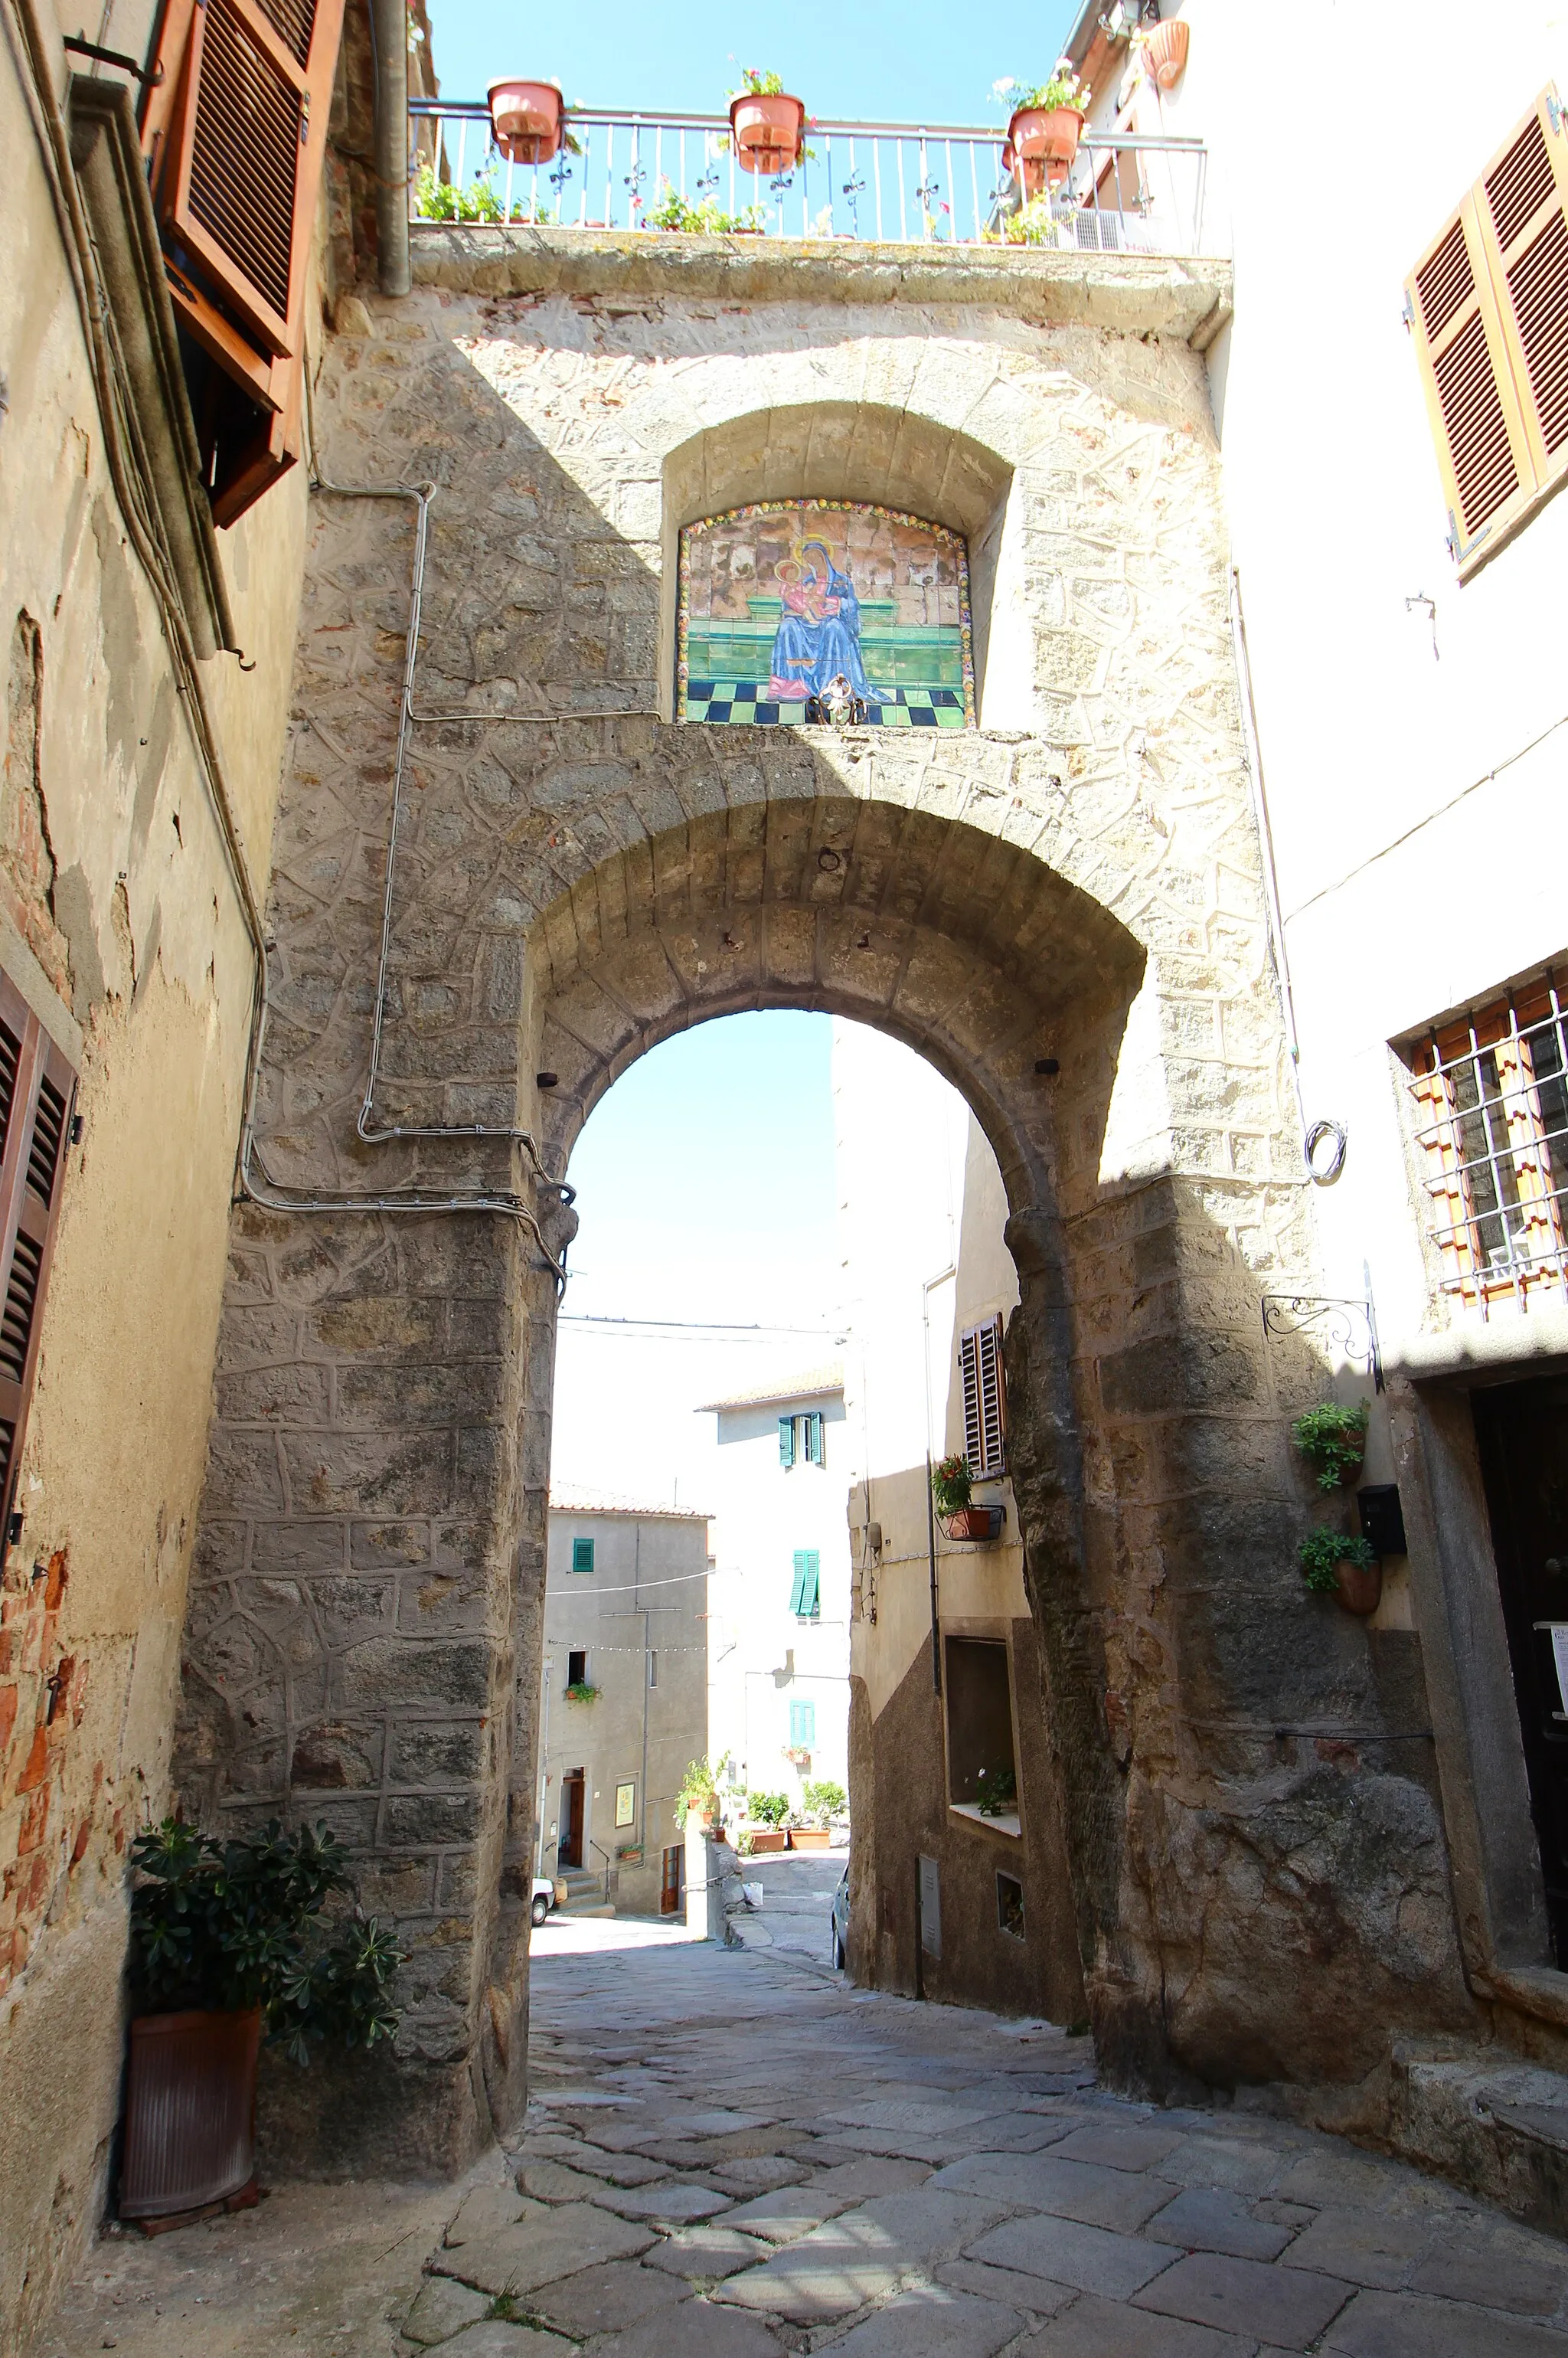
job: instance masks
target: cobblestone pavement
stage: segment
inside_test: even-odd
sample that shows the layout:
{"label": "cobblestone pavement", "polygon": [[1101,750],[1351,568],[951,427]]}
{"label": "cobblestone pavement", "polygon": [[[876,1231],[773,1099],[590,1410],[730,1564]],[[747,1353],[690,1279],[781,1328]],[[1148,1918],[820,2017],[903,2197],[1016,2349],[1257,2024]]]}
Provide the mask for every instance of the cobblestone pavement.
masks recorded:
{"label": "cobblestone pavement", "polygon": [[1262,2358],[1311,2351],[1363,2358],[1528,2358],[1568,2352],[1568,2249],[1405,2168],[1246,2110],[1159,2111],[1098,2094],[1087,2045],[1051,2028],[858,1992],[826,1967],[826,1944],[737,1952],[656,1928],[600,1922],[553,1927],[535,1963],[534,2099],[522,2145],[439,2191],[286,2187],[258,2212],[157,2240],[104,2242],[76,2288],[51,2358],[114,2347],[137,2358],[355,2358],[435,2350],[458,2358],[769,2358],[826,2348],[860,2358]]}

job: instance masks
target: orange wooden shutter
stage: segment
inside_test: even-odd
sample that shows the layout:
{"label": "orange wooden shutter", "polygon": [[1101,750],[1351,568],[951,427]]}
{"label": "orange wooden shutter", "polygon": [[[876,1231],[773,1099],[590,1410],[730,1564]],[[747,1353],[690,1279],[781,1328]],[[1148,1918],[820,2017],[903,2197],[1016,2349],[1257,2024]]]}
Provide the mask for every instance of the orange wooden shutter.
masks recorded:
{"label": "orange wooden shutter", "polygon": [[973,1476],[987,1476],[1000,1474],[1005,1465],[1005,1385],[1001,1356],[1001,1320],[997,1316],[980,1326],[966,1331],[959,1339],[959,1362],[962,1385],[966,1457]]}
{"label": "orange wooden shutter", "polygon": [[75,1073],[9,980],[0,974],[0,1534],[7,1531],[15,1504],[16,1482],[37,1366],[43,1303],[62,1191],[63,1166],[75,1088]]}
{"label": "orange wooden shutter", "polygon": [[1478,568],[1568,464],[1568,162],[1562,109],[1550,90],[1509,140],[1417,264],[1406,288],[1407,305],[1449,513],[1450,544],[1463,579]]}
{"label": "orange wooden shutter", "polygon": [[1496,294],[1537,484],[1543,487],[1568,467],[1568,129],[1554,92],[1548,92],[1483,177],[1477,193],[1476,215]]}

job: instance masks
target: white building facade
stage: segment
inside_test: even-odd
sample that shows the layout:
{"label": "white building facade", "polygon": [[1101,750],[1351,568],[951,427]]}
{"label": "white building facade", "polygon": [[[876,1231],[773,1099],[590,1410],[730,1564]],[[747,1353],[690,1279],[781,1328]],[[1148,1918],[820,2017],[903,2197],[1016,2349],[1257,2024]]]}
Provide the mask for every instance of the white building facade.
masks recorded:
{"label": "white building facade", "polygon": [[842,1368],[834,1363],[705,1405],[717,1418],[716,1557],[708,1595],[710,1750],[732,1790],[785,1796],[798,1809],[806,1782],[848,1784],[849,1563],[846,1514],[848,1471]]}

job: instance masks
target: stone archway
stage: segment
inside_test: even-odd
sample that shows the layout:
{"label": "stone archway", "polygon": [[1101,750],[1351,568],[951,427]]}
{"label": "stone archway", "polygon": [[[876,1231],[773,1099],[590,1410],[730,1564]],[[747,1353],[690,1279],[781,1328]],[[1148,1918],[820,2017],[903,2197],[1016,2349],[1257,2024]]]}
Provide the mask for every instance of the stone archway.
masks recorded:
{"label": "stone archway", "polygon": [[[1067,1801],[1080,1939],[1102,2063],[1122,2080],[1344,2079],[1375,2068],[1393,2029],[1452,2018],[1458,1983],[1441,1836],[1430,1796],[1378,1752],[1314,1749],[1315,1726],[1379,1732],[1401,1709],[1361,1633],[1310,1616],[1292,1562],[1302,1510],[1282,1444],[1282,1412],[1314,1380],[1305,1358],[1266,1354],[1256,1313],[1260,1273],[1309,1272],[1314,1257],[1293,1141],[1224,620],[1223,544],[1196,359],[1091,328],[977,316],[911,341],[878,311],[778,324],[704,312],[701,327],[558,297],[518,305],[451,290],[411,298],[395,348],[332,349],[320,430],[345,446],[373,418],[376,472],[439,472],[416,754],[400,856],[381,1080],[387,1119],[526,1126],[555,1173],[598,1093],[659,1037],[740,1006],[831,1007],[898,1033],[964,1090],[999,1154],[1023,1301],[1007,1343],[1027,1570]],[[205,1815],[325,1815],[355,1848],[365,1904],[395,1917],[409,1952],[398,2051],[341,2087],[330,2070],[287,2084],[294,2144],[325,2168],[454,2167],[524,2100],[526,1905],[556,1288],[525,1228],[488,1216],[359,1214],[239,1211],[187,1655],[178,1789]],[[951,739],[674,728],[660,718],[663,546],[750,465],[771,493],[886,497],[994,544],[992,612],[1012,636],[989,664],[979,729]],[[304,723],[275,842],[276,1011],[259,1117],[268,1169],[314,1190],[531,1184],[524,1158],[491,1141],[366,1148],[354,1130],[369,1033],[407,544],[395,509],[325,502],[318,507],[297,690]],[[568,1225],[548,1184],[533,1196],[546,1239]]]}

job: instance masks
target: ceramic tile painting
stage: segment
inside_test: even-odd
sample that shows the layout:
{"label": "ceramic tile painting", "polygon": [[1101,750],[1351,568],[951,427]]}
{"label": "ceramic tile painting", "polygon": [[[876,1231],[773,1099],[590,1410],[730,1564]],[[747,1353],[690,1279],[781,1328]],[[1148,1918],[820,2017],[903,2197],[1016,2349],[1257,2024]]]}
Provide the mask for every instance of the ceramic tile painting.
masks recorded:
{"label": "ceramic tile painting", "polygon": [[972,646],[966,545],[960,535],[911,515],[865,503],[799,501],[744,506],[685,527],[680,545],[676,716],[679,720],[760,724],[838,720],[876,726],[961,729],[973,723]]}

